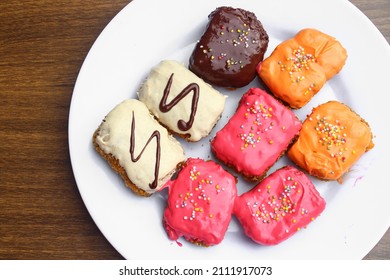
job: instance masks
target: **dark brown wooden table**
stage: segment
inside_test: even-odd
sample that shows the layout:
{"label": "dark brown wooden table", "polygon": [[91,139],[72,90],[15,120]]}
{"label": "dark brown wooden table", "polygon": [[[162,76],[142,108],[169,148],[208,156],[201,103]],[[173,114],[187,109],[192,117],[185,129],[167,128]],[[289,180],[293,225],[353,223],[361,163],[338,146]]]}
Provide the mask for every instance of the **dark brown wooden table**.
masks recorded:
{"label": "dark brown wooden table", "polygon": [[[96,38],[109,21],[130,1],[118,0],[56,0],[28,0],[24,1],[8,0],[0,0],[0,259],[122,259],[121,255],[114,249],[101,233],[91,218],[80,196],[73,176],[68,147],[68,117],[73,88],[80,68],[85,57]],[[386,38],[390,42],[390,0],[352,0],[374,23]],[[369,259],[390,259],[390,231],[388,231],[366,258]]]}

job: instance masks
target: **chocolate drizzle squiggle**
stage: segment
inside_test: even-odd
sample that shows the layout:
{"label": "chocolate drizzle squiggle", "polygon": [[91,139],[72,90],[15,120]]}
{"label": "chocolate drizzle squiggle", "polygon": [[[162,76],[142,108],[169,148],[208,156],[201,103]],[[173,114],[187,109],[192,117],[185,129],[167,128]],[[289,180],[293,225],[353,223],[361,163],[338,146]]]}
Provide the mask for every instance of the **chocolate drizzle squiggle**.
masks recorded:
{"label": "chocolate drizzle squiggle", "polygon": [[151,189],[155,189],[157,186],[158,177],[160,165],[161,148],[160,141],[160,135],[159,131],[155,130],[151,135],[143,148],[140,153],[137,157],[134,156],[135,142],[135,122],[134,111],[132,111],[131,136],[130,134],[130,153],[132,162],[136,162],[140,159],[146,148],[155,136],[157,144],[156,149],[156,158],[154,174],[154,180],[149,186]]}
{"label": "chocolate drizzle squiggle", "polygon": [[189,120],[186,122],[183,120],[179,120],[177,124],[178,128],[182,131],[187,131],[192,127],[197,109],[198,102],[199,96],[199,85],[195,83],[192,83],[185,87],[171,102],[167,104],[167,99],[170,92],[171,85],[173,80],[174,73],[172,73],[164,90],[163,96],[159,105],[159,108],[161,112],[165,113],[169,111],[176,105],[186,96],[193,91],[192,103],[191,108],[191,112]]}

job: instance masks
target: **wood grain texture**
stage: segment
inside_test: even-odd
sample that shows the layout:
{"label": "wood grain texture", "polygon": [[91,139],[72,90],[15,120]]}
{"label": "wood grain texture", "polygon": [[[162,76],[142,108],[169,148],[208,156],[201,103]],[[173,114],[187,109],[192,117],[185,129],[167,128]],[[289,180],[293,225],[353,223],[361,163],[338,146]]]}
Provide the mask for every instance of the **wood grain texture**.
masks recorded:
{"label": "wood grain texture", "polygon": [[68,118],[70,102],[75,81],[84,58],[99,34],[106,25],[129,1],[20,1],[6,0],[0,2],[0,131],[2,141],[0,147],[2,155],[0,166],[0,259],[121,259],[120,255],[101,234],[88,213],[78,191],[71,168],[68,147]]}
{"label": "wood grain texture", "polygon": [[[122,259],[121,255],[113,248],[101,233],[91,218],[82,201],[75,182],[70,162],[68,146],[68,117],[73,88],[82,63],[94,41],[111,19],[126,5],[132,1],[116,1],[100,0],[90,1],[72,0],[68,1],[36,0],[19,1],[13,0],[1,0],[0,5],[0,200],[0,259]],[[390,0],[353,0],[352,2],[370,18],[386,38],[390,42]],[[366,259],[390,259],[390,234],[389,230],[375,248],[367,255]]]}

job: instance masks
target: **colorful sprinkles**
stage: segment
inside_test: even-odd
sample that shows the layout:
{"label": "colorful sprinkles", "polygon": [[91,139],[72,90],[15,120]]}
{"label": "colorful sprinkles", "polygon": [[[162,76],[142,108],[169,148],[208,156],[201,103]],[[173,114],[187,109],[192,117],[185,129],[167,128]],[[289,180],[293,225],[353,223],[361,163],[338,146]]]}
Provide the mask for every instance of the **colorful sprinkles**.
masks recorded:
{"label": "colorful sprinkles", "polygon": [[[318,114],[313,120],[313,117],[309,117],[309,120],[315,122],[313,128],[317,133],[319,138],[318,139],[319,144],[325,148],[330,154],[332,158],[340,158],[342,162],[346,162],[346,152],[348,152],[348,148],[344,147],[347,141],[347,135],[344,131],[347,127],[340,122],[338,119],[333,122],[329,121],[326,116],[322,117]],[[352,154],[356,153],[353,149]]]}
{"label": "colorful sprinkles", "polygon": [[214,183],[212,175],[203,176],[199,170],[198,172],[196,165],[193,165],[189,172],[189,179],[192,181],[196,181],[196,186],[193,190],[189,190],[185,193],[180,193],[177,198],[175,208],[184,208],[188,209],[188,213],[183,216],[183,220],[187,220],[191,221],[195,219],[197,215],[204,214],[204,216],[210,219],[214,217],[213,213],[205,213],[206,211],[205,207],[201,207],[206,203],[206,205],[210,205],[211,201],[211,192],[218,194],[221,192],[225,191],[225,188],[221,187],[219,183]]}
{"label": "colorful sprinkles", "polygon": [[[283,189],[276,195],[271,195],[267,197],[266,201],[258,202],[260,201],[248,202],[247,207],[251,207],[252,211],[252,215],[254,219],[260,222],[268,224],[273,222],[277,222],[282,219],[289,219],[292,224],[296,224],[296,218],[289,218],[289,215],[299,213],[302,215],[308,215],[309,211],[305,208],[297,209],[298,202],[293,199],[295,194],[300,194],[302,188],[295,179],[290,176],[283,179]],[[267,192],[267,194],[271,194],[271,190],[274,186],[268,185],[264,188],[258,186],[257,192]]]}
{"label": "colorful sprinkles", "polygon": [[[261,134],[273,129],[276,123],[272,120],[273,116],[273,111],[274,109],[256,101],[252,104],[246,101],[245,105],[247,108],[243,116],[245,122],[240,125],[240,130],[244,130],[245,132],[239,133],[238,137],[243,141],[243,145],[241,147],[241,151],[242,151],[249,147],[255,148],[257,143],[259,143],[262,139]],[[273,139],[268,139],[268,144],[273,144]]]}
{"label": "colorful sprinkles", "polygon": [[[251,36],[251,30],[249,26],[245,23],[240,22],[240,24],[220,25],[216,31],[219,36],[219,40],[217,41],[219,45],[225,45],[227,44],[239,48],[248,49],[252,43],[254,45],[259,45],[259,40],[254,38],[254,36]],[[239,66],[239,68],[244,68],[244,62],[240,59],[236,59],[234,56],[230,55],[223,51],[217,51],[212,48],[209,48],[203,45],[198,46],[210,61],[216,60],[221,61],[225,61],[225,68],[228,69],[234,66]],[[217,48],[222,50],[222,46]]]}
{"label": "colorful sprinkles", "polygon": [[[310,63],[317,63],[317,60],[315,56],[309,53],[307,53],[303,47],[299,46],[298,48],[293,50],[291,56],[287,58],[285,62],[279,61],[278,62],[281,71],[286,71],[289,75],[291,79],[291,83],[299,83],[304,80],[305,80],[305,76],[302,72],[306,70],[310,70]],[[312,83],[304,93],[305,96],[310,92],[316,87],[316,83]]]}

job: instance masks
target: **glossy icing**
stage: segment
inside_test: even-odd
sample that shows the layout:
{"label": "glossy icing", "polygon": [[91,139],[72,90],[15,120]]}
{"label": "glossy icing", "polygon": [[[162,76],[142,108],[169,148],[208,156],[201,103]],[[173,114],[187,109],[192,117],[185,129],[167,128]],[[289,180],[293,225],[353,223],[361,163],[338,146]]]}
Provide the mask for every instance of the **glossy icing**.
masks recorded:
{"label": "glossy icing", "polygon": [[197,141],[208,135],[219,119],[224,109],[226,97],[206,83],[189,70],[181,63],[171,60],[164,60],[154,67],[153,67],[149,75],[140,88],[138,94],[140,101],[144,102],[155,117],[166,127],[171,131],[185,137],[188,141]]}
{"label": "glossy icing", "polygon": [[121,166],[125,169],[127,176],[136,187],[141,189],[148,193],[153,193],[162,187],[169,179],[175,171],[178,163],[184,161],[184,151],[180,144],[175,138],[168,134],[168,131],[155,120],[145,105],[141,102],[135,99],[130,99],[122,102],[113,108],[104,119],[98,129],[96,138],[96,142],[99,146],[106,154],[110,154],[116,158]]}
{"label": "glossy icing", "polygon": [[287,239],[301,229],[304,228],[324,210],[326,203],[307,176],[302,172],[289,165],[276,171],[270,175],[251,190],[236,198],[233,213],[237,218],[243,227],[245,234],[257,243],[265,245],[275,245]]}
{"label": "glossy icing", "polygon": [[293,108],[300,108],[306,104],[323,86],[327,80],[331,78],[341,70],[344,65],[347,58],[346,50],[343,47],[336,39],[315,29],[303,29],[292,38],[283,42],[275,48],[271,55],[258,65],[258,74],[275,96],[287,103]]}
{"label": "glossy icing", "polygon": [[263,58],[268,45],[268,36],[261,23],[252,12],[237,8],[227,7],[219,7],[209,15],[209,22],[204,33],[195,47],[189,61],[189,68],[196,74],[208,82],[214,85],[226,87],[241,87],[246,85],[252,81],[256,75],[256,67]]}
{"label": "glossy icing", "polygon": [[216,135],[211,144],[211,148],[214,154],[222,161],[228,165],[233,167],[249,179],[258,180],[265,175],[265,172],[272,166],[288,147],[293,140],[298,134],[301,127],[301,123],[290,109],[287,108],[266,92],[258,88],[251,88],[243,96],[239,103],[237,110],[226,125]]}
{"label": "glossy icing", "polygon": [[169,193],[168,197],[167,206],[164,212],[164,226],[170,239],[177,240],[181,235],[187,240],[194,243],[205,246],[215,245],[221,242],[224,236],[231,218],[234,200],[237,194],[236,185],[236,179],[219,165],[212,161],[205,161],[201,159],[189,158],[179,172],[176,178],[170,181],[166,184]]}
{"label": "glossy icing", "polygon": [[306,170],[312,175],[325,180],[335,180],[340,179],[343,174],[347,172],[356,161],[367,151],[373,148],[372,135],[369,125],[358,115],[347,106],[337,101],[330,101],[313,109],[311,113],[304,122],[301,132],[298,139],[288,152],[288,156],[299,166]]}
{"label": "glossy icing", "polygon": [[141,158],[143,154],[152,140],[155,139],[156,143],[155,142],[156,149],[155,147],[156,152],[155,155],[156,157],[154,169],[154,178],[153,182],[149,184],[150,189],[152,190],[157,188],[158,182],[158,178],[160,170],[161,160],[161,135],[159,131],[155,129],[140,152],[136,157],[135,155],[135,151],[136,143],[135,145],[136,133],[136,120],[134,111],[132,111],[132,119],[130,139],[130,149],[129,149],[131,161],[136,164]]}

